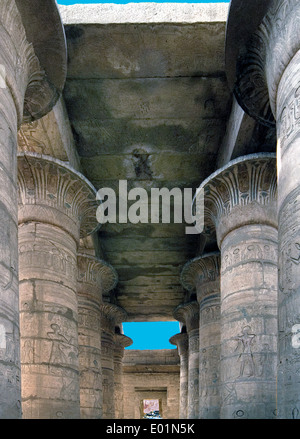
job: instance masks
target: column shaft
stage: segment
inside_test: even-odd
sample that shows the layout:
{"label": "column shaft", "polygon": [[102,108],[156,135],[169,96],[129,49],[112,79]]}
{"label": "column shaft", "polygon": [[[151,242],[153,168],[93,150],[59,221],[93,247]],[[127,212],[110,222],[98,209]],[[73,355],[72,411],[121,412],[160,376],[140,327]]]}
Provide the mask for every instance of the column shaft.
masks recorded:
{"label": "column shaft", "polygon": [[300,161],[299,149],[300,115],[299,111],[300,107],[299,95],[300,79],[299,71],[300,65],[300,50],[290,62],[282,76],[279,86],[277,97],[277,109],[278,121],[277,126],[278,148],[277,152],[278,162],[278,191],[279,233],[279,286],[278,309],[279,338],[278,361],[278,417],[287,419],[300,418],[300,380],[299,376],[300,360],[300,310],[300,274],[299,270],[300,252]]}
{"label": "column shaft", "polygon": [[180,393],[179,416],[180,419],[187,419],[188,395],[188,360],[189,356],[188,351],[188,337],[187,333],[180,333],[171,337],[169,341],[173,344],[177,345],[180,362]]}
{"label": "column shaft", "polygon": [[197,419],[199,415],[199,306],[196,300],[180,304],[174,311],[174,315],[175,319],[181,322],[185,325],[188,338],[188,361],[187,404],[187,419]]}
{"label": "column shaft", "polygon": [[220,256],[218,252],[201,255],[187,262],[183,268],[181,275],[181,282],[184,288],[192,294],[196,292],[199,306],[199,419],[218,419],[220,415],[220,335]]}
{"label": "column shaft", "polygon": [[80,418],[78,343],[77,257],[80,236],[93,232],[97,226],[95,215],[98,204],[95,198],[96,191],[83,176],[64,163],[52,158],[32,153],[18,155],[19,216],[20,294],[20,317],[23,418],[45,419],[66,418]]}
{"label": "column shaft", "polygon": [[19,332],[19,304],[17,235],[18,230],[17,221],[17,199],[16,176],[16,157],[17,143],[16,139],[17,127],[17,115],[13,100],[8,88],[0,89],[0,215],[1,226],[0,231],[1,252],[0,263],[0,388],[0,419],[21,417],[20,359]]}
{"label": "column shaft", "polygon": [[19,229],[20,281],[21,358],[22,362],[22,401],[24,418],[79,418],[79,383],[78,360],[77,305],[76,291],[77,267],[76,255],[77,249],[76,243],[73,238],[63,230],[48,224],[29,222],[21,225]]}
{"label": "column shaft", "polygon": [[115,334],[114,362],[114,375],[115,397],[115,419],[124,419],[124,399],[123,376],[123,366],[124,348],[132,344],[132,340],[128,337],[123,334]]}
{"label": "column shaft", "polygon": [[98,275],[102,265],[93,257],[85,254],[78,254],[77,258],[78,268],[77,295],[78,293],[78,334],[79,356],[80,386],[80,415],[81,419],[98,419],[102,418],[103,403],[102,384],[101,349],[101,332],[100,305],[102,301],[101,280]]}
{"label": "column shaft", "polygon": [[189,331],[188,330],[189,345],[188,368],[188,419],[198,419],[199,415],[199,352],[199,329],[198,327]]}
{"label": "column shaft", "polygon": [[[114,359],[116,351],[116,337],[120,338],[121,337],[128,338],[120,334],[116,334],[116,327],[119,328],[119,324],[125,321],[127,317],[126,312],[118,306],[108,302],[104,302],[101,306],[101,316],[102,332],[101,336],[102,356],[103,391],[103,419],[112,419],[116,417],[115,396],[115,363]],[[117,381],[117,385],[120,385],[121,375],[117,365],[116,373]],[[118,406],[117,411],[117,415],[119,415],[120,410]]]}
{"label": "column shaft", "polygon": [[185,334],[186,341],[185,342],[186,346],[182,348],[179,348],[180,362],[180,415],[179,413],[180,419],[186,419],[187,417],[188,395],[188,344],[187,335]]}
{"label": "column shaft", "polygon": [[101,338],[102,346],[102,365],[103,387],[103,419],[115,419],[115,395],[114,372],[114,333],[102,327],[102,334]]}
{"label": "column shaft", "polygon": [[208,297],[199,303],[200,309],[199,318],[200,316],[199,331],[199,419],[220,419],[220,293]]}
{"label": "column shaft", "polygon": [[25,32],[20,15],[14,1],[3,0],[0,5],[0,220],[1,224],[0,233],[1,250],[0,255],[0,389],[0,419],[21,417],[21,395],[19,317],[18,261],[18,250],[17,171],[16,161],[17,147],[17,131],[22,118],[24,95],[26,89],[28,70],[27,65],[29,52]]}
{"label": "column shaft", "polygon": [[256,418],[268,419],[276,417],[276,389],[275,385],[277,352],[277,230],[269,226],[259,225],[249,225],[239,228],[228,234],[222,242],[221,251],[221,350],[222,396],[221,418]]}
{"label": "column shaft", "polygon": [[221,252],[221,349],[220,366],[221,388],[221,418],[231,418],[268,419],[276,417],[276,366],[277,344],[277,249],[278,243],[277,220],[277,192],[275,158],[274,154],[261,153],[238,158],[216,172],[201,184],[200,191],[204,189],[205,199],[205,216],[206,226],[215,226],[217,242]]}

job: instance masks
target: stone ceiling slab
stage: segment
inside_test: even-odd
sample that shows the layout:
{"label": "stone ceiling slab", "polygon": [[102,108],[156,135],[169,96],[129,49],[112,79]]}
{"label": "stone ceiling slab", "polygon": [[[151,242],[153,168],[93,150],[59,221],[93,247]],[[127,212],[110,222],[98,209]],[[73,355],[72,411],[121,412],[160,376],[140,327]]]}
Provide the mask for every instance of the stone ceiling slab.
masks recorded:
{"label": "stone ceiling slab", "polygon": [[[60,8],[66,31],[68,50],[68,75],[64,93],[64,97],[83,172],[96,188],[109,187],[118,192],[119,179],[128,179],[128,190],[134,187],[145,188],[148,194],[153,187],[195,188],[215,170],[218,152],[224,136],[232,99],[226,83],[224,51],[225,32],[228,4],[176,5],[159,4],[127,5],[95,5]],[[200,237],[185,234],[186,224],[129,224],[104,224],[99,231],[99,238],[104,257],[118,271],[119,283],[114,293],[118,304],[126,310],[129,320],[173,320],[173,309],[184,300],[185,293],[180,283],[180,272],[186,261],[197,255]]]}

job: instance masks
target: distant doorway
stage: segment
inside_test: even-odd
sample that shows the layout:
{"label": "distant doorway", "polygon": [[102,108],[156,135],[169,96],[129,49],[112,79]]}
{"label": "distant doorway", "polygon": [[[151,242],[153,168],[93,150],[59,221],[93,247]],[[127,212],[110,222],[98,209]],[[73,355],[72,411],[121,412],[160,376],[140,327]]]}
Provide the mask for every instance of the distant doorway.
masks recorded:
{"label": "distant doorway", "polygon": [[141,402],[141,417],[145,419],[155,419],[162,418],[162,407],[161,400],[159,399],[143,399]]}

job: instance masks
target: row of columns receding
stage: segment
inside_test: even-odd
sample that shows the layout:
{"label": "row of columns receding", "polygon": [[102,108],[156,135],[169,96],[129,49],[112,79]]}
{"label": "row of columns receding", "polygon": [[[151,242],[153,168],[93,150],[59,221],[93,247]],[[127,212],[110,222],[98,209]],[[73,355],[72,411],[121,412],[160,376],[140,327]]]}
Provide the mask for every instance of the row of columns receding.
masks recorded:
{"label": "row of columns receding", "polygon": [[117,275],[113,267],[104,261],[80,249],[80,240],[96,228],[96,192],[85,178],[67,165],[54,159],[33,154],[19,154],[18,161],[19,215],[19,279],[20,319],[21,389],[23,418],[123,418],[122,361],[125,347],[133,342],[121,332],[120,326],[126,319],[126,311],[110,302],[109,292],[117,285]]}
{"label": "row of columns receding", "polygon": [[[277,173],[278,197],[276,193],[275,159],[267,155],[242,158],[219,171],[202,184],[206,199],[205,211],[206,215],[205,233],[215,233],[220,252],[220,293],[211,298],[207,290],[213,270],[197,277],[196,286],[199,308],[199,332],[195,330],[190,303],[186,312],[180,307],[176,312],[183,314],[188,336],[189,356],[182,362],[189,365],[188,373],[182,371],[183,382],[188,376],[188,383],[181,386],[183,400],[188,400],[188,416],[215,417],[296,418],[300,412],[300,357],[299,353],[300,295],[299,251],[300,247],[300,195],[299,114],[300,60],[299,1],[272,0],[249,57],[254,66],[264,70],[260,80],[251,81],[250,99],[259,100],[261,84],[265,84],[277,130]],[[0,418],[21,417],[21,361],[22,371],[23,412],[40,418],[45,415],[47,395],[55,408],[55,416],[78,416],[80,393],[79,377],[81,364],[88,377],[86,383],[97,380],[100,341],[94,341],[93,359],[87,360],[88,355],[79,356],[79,339],[88,352],[84,338],[91,338],[97,324],[91,316],[99,304],[94,298],[90,309],[85,295],[77,294],[76,265],[80,237],[95,230],[95,193],[85,178],[57,161],[25,154],[18,162],[23,172],[17,171],[17,132],[23,120],[25,102],[29,113],[45,114],[45,105],[39,109],[38,99],[47,97],[47,92],[38,94],[30,101],[28,90],[41,90],[37,84],[45,79],[32,45],[28,43],[25,30],[14,1],[2,0],[0,7],[0,30],[4,36],[0,43],[0,63],[5,71],[5,87],[0,86],[0,128],[1,132],[0,183],[1,252],[0,343]],[[88,407],[98,405],[96,394],[89,398],[89,385],[81,390]],[[80,322],[86,322],[88,314],[92,321],[87,332],[79,330]],[[109,329],[105,343],[108,353],[114,331]],[[106,361],[105,372],[108,378],[112,368],[111,357]],[[198,334],[198,355],[194,354]],[[112,329],[116,324],[113,318],[109,318]]]}

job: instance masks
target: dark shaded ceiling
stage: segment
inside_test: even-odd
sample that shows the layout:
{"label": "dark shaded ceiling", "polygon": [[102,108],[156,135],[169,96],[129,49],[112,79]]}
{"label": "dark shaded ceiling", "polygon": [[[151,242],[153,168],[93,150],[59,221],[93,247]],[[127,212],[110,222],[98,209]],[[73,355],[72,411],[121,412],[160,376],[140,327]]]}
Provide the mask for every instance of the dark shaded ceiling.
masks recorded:
{"label": "dark shaded ceiling", "polygon": [[[65,25],[68,48],[68,72],[64,96],[82,167],[83,172],[96,188],[109,187],[118,191],[119,180],[128,180],[128,188],[141,187],[149,191],[153,188],[195,188],[216,169],[217,154],[224,136],[231,105],[231,97],[226,82],[224,61],[225,21],[186,24],[167,23],[155,24],[107,24]],[[104,257],[118,271],[119,281],[115,294],[116,302],[128,312],[128,321],[173,320],[173,309],[184,300],[185,293],[180,282],[180,272],[186,262],[197,255],[199,250],[199,235],[185,235],[186,224],[105,224],[100,228],[99,237]]]}

